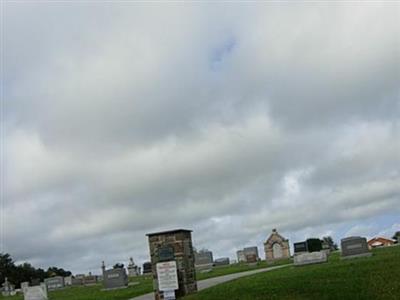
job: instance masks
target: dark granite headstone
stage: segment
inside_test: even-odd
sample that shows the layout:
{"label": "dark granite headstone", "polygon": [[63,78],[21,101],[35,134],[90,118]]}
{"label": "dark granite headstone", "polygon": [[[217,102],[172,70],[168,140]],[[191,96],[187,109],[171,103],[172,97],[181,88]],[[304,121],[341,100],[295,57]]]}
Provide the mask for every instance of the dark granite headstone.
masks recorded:
{"label": "dark granite headstone", "polygon": [[105,289],[123,288],[128,286],[128,277],[124,268],[114,268],[116,269],[111,269],[103,271],[103,284]]}
{"label": "dark granite headstone", "polygon": [[354,236],[356,237],[351,237],[345,238],[341,240],[341,246],[342,258],[349,258],[365,256],[371,256],[372,254],[369,250],[366,238],[358,236]]}
{"label": "dark granite headstone", "polygon": [[314,238],[310,238],[306,240],[308,252],[318,252],[322,250],[322,241],[320,239]]}
{"label": "dark granite headstone", "polygon": [[151,262],[145,262],[143,265],[143,274],[152,274],[152,266]]}
{"label": "dark granite headstone", "polygon": [[303,241],[305,242],[302,242],[294,243],[294,251],[295,255],[297,253],[308,252],[307,242]]}

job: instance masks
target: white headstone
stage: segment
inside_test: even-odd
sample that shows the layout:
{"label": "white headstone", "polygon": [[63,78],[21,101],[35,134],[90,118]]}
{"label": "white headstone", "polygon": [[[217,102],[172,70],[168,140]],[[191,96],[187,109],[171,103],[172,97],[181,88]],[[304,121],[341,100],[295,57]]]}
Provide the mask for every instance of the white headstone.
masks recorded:
{"label": "white headstone", "polygon": [[23,294],[25,294],[25,290],[29,287],[29,282],[22,282],[21,285],[21,289]]}
{"label": "white headstone", "polygon": [[321,251],[319,252],[315,252],[307,253],[309,252],[299,254],[294,256],[294,265],[305,265],[310,264],[327,262],[327,255],[325,252]]}
{"label": "white headstone", "polygon": [[45,284],[43,283],[42,282],[40,286],[36,286],[28,287],[25,289],[24,298],[24,300],[48,300],[47,293],[47,288]]}

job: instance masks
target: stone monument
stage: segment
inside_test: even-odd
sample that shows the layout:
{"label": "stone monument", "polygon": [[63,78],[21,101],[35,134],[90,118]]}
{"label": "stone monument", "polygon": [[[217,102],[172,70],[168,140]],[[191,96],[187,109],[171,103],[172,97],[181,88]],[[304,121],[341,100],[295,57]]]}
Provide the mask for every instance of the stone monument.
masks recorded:
{"label": "stone monument", "polygon": [[22,293],[25,294],[25,290],[29,287],[29,282],[21,282],[21,285],[20,283]]}
{"label": "stone monument", "polygon": [[83,279],[83,284],[86,286],[96,285],[97,283],[97,277],[96,275],[92,275],[92,274],[90,271],[89,273],[86,277],[85,275]]}
{"label": "stone monument", "polygon": [[64,282],[65,286],[71,286],[72,284],[72,275],[64,277]]}
{"label": "stone monument", "polygon": [[105,265],[103,260],[102,264],[103,284],[103,285],[105,289],[117,289],[124,288],[128,287],[128,277],[126,273],[125,268],[115,268],[106,270]]}
{"label": "stone monument", "polygon": [[272,262],[276,260],[288,258],[290,258],[290,252],[289,243],[288,239],[286,239],[279,234],[276,229],[273,229],[271,234],[264,244],[265,255],[267,263],[268,262]]}
{"label": "stone monument", "polygon": [[352,237],[348,237],[341,240],[341,251],[342,257],[343,259],[359,257],[367,256],[371,256],[373,254],[369,251],[367,241],[365,237],[355,236]]}
{"label": "stone monument", "polygon": [[35,286],[27,287],[25,290],[24,296],[24,300],[48,300],[47,288],[45,283],[41,283],[39,286]]}
{"label": "stone monument", "polygon": [[143,275],[147,275],[145,274],[149,275],[152,274],[152,266],[151,262],[146,262],[144,263],[143,264]]}
{"label": "stone monument", "polygon": [[294,265],[298,266],[310,264],[322,263],[327,262],[327,253],[324,251],[318,251],[316,252],[307,252],[299,253],[294,255]]}
{"label": "stone monument", "polygon": [[207,249],[203,249],[199,251],[194,251],[195,259],[195,267],[197,271],[202,272],[208,272],[212,270],[213,266],[213,253]]}
{"label": "stone monument", "polygon": [[140,275],[138,266],[134,263],[133,259],[131,256],[130,261],[127,268],[128,272],[128,276],[131,277],[135,277],[139,275]]}
{"label": "stone monument", "polygon": [[14,291],[14,285],[9,282],[7,277],[5,277],[5,281],[2,285],[2,295],[5,296],[10,296]]}
{"label": "stone monument", "polygon": [[191,230],[178,229],[174,230],[147,234],[149,243],[153,277],[153,283],[156,300],[167,300],[179,298],[197,291],[197,287],[194,258],[194,253],[192,243]]}
{"label": "stone monument", "polygon": [[56,277],[46,278],[44,281],[45,285],[46,284],[48,291],[64,288],[65,284],[64,283],[64,277],[60,276],[54,276]]}

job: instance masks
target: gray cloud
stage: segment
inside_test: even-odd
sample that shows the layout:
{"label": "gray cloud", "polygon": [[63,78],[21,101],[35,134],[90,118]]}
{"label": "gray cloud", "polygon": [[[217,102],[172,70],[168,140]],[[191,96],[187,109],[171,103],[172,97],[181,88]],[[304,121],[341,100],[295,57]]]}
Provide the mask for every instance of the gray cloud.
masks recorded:
{"label": "gray cloud", "polygon": [[[260,245],[275,226],[294,241],[312,235],[330,234],[338,238],[347,233],[364,231],[369,235],[385,232],[397,224],[392,218],[399,215],[400,175],[400,123],[399,4],[379,3],[361,5],[329,4],[312,7],[302,4],[255,4],[193,5],[124,3],[116,4],[60,4],[7,2],[5,6],[4,60],[5,64],[4,162],[3,251],[9,251],[18,261],[28,260],[41,266],[59,265],[77,272],[98,271],[101,260],[112,263],[133,257],[140,262],[149,259],[145,232],[179,227],[192,228],[196,246],[212,248],[217,255],[232,255],[237,248],[253,244]],[[372,228],[367,226],[377,216],[380,220]]]}

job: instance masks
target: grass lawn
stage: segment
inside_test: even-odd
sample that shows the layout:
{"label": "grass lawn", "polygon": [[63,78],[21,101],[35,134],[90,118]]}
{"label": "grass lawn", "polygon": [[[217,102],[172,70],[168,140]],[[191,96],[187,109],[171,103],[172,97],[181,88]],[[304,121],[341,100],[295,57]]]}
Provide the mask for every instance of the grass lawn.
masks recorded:
{"label": "grass lawn", "polygon": [[[142,295],[153,291],[152,276],[141,276],[134,278],[130,278],[131,281],[137,281],[141,284],[122,289],[109,291],[102,291],[103,286],[100,284],[92,286],[82,286],[70,287],[60,290],[49,292],[49,300],[127,300],[136,296]],[[245,271],[271,266],[273,264],[268,264],[264,261],[260,261],[256,266],[249,266],[245,264],[237,264],[226,266],[216,267],[210,272],[197,274],[197,280],[198,280]],[[4,297],[5,299],[16,300],[23,300],[23,295],[11,297]],[[291,260],[283,260],[278,263],[273,265],[291,263]],[[0,294],[0,300],[3,298]]]}
{"label": "grass lawn", "polygon": [[231,300],[280,299],[300,300],[319,299],[400,299],[400,246],[373,250],[374,256],[349,260],[340,260],[340,253],[335,253],[330,256],[329,263],[296,267],[292,266],[270,272],[262,273],[242,278],[204,290],[196,294],[185,297],[185,300],[216,300],[227,299]]}
{"label": "grass lawn", "polygon": [[[48,295],[50,300],[125,300],[141,295],[151,292],[153,289],[152,276],[138,276],[140,277],[132,278],[130,281],[140,282],[140,284],[129,287],[125,289],[120,289],[108,291],[102,291],[103,287],[101,283],[93,286],[84,286],[68,287],[64,289],[55,291],[50,291]],[[11,297],[2,297],[0,294],[0,299],[19,300],[24,300],[22,295]]]}

